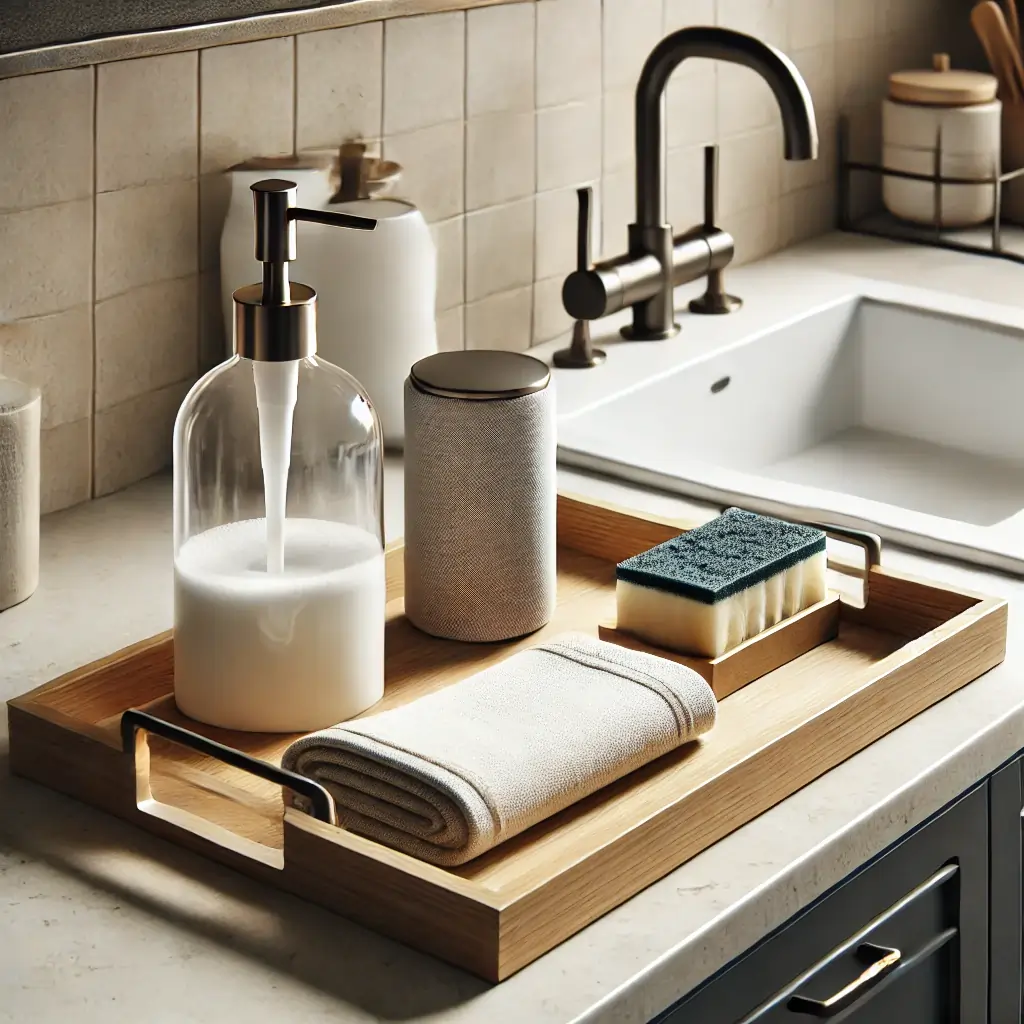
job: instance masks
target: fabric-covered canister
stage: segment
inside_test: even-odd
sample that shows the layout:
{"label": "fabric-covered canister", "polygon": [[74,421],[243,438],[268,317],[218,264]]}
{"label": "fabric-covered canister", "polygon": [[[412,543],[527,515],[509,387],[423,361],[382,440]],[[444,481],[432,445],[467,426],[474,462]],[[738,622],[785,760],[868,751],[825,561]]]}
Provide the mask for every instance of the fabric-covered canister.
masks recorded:
{"label": "fabric-covered canister", "polygon": [[428,634],[463,641],[498,641],[528,634],[548,623],[554,611],[556,586],[556,454],[555,397],[547,366],[533,357],[505,351],[470,350],[433,355],[415,363],[405,384],[405,606],[409,621]]}

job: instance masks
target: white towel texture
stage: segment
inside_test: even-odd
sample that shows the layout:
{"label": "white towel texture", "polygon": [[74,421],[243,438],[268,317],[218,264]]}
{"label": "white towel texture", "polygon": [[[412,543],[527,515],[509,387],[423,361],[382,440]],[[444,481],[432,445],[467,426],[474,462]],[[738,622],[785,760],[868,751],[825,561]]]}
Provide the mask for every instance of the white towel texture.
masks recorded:
{"label": "white towel texture", "polygon": [[676,663],[579,634],[567,634],[522,652],[457,684],[401,707],[305,736],[286,749],[282,766],[319,781],[333,794],[341,826],[420,859],[442,866],[460,865],[637,768],[712,729],[718,707],[709,685],[695,672]]}

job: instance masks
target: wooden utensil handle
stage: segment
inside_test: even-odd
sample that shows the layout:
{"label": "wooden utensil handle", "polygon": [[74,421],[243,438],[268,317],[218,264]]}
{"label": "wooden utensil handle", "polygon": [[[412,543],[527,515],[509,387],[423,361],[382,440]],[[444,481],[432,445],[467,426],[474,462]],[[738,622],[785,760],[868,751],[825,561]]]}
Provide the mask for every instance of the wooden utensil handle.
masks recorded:
{"label": "wooden utensil handle", "polygon": [[1007,21],[1012,41],[1019,56],[1021,52],[1021,35],[1019,17],[1016,0],[1005,0],[1007,12]]}
{"label": "wooden utensil handle", "polygon": [[1018,103],[1024,100],[1024,70],[1017,42],[1013,39],[1002,9],[994,0],[981,0],[971,11],[971,24],[982,45],[993,71],[999,82],[1000,95],[1004,102]]}

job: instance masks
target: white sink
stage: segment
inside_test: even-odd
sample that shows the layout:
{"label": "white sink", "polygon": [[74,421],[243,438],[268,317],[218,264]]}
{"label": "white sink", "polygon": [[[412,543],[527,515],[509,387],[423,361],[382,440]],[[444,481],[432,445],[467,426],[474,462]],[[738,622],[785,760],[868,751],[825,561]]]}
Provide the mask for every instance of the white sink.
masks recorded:
{"label": "white sink", "polygon": [[847,298],[693,360],[559,421],[560,462],[700,499],[743,506],[771,514],[827,521],[872,530],[893,541],[1024,575],[1024,334],[1009,328],[862,297]]}

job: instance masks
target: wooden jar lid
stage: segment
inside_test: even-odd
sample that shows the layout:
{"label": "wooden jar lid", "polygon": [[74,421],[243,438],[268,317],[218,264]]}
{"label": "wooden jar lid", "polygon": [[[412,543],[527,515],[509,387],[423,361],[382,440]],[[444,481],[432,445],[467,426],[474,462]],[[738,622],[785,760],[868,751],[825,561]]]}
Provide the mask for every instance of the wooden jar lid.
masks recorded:
{"label": "wooden jar lid", "polygon": [[941,53],[933,56],[933,69],[906,70],[892,73],[889,78],[889,95],[892,100],[907,103],[943,107],[955,107],[975,105],[990,102],[996,98],[998,83],[994,76],[984,73],[962,70],[950,70],[950,55]]}

